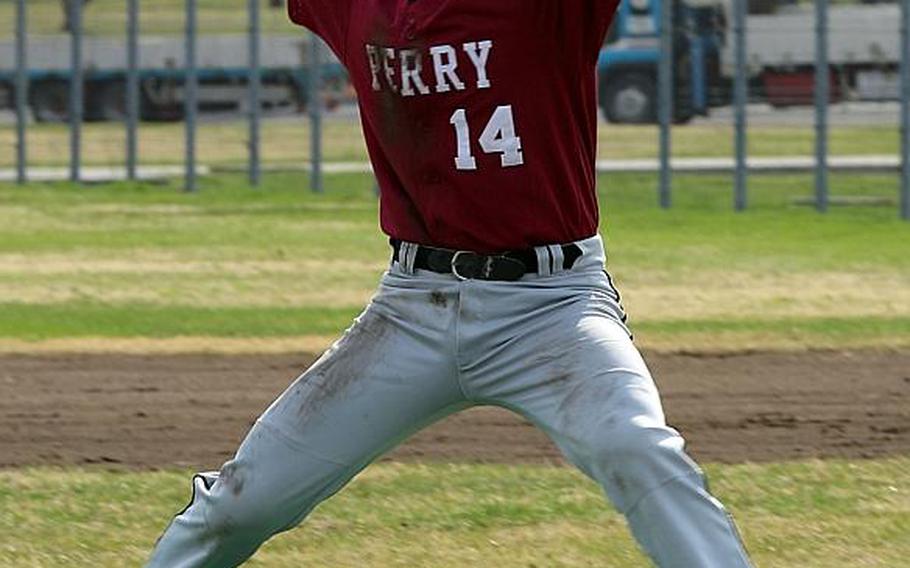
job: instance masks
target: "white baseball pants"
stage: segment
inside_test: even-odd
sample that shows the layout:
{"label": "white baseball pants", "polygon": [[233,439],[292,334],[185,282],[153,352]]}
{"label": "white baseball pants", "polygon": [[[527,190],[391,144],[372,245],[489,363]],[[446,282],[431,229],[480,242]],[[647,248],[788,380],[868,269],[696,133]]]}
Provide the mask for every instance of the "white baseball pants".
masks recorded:
{"label": "white baseball pants", "polygon": [[369,463],[416,431],[452,413],[476,405],[497,405],[517,412],[548,433],[569,461],[601,485],[616,508],[626,516],[632,532],[646,552],[660,568],[737,568],[751,566],[733,523],[721,504],[707,492],[701,471],[684,452],[684,440],[666,424],[655,383],[625,328],[619,298],[604,269],[605,255],[600,237],[578,242],[585,252],[570,271],[546,260],[559,247],[539,248],[544,274],[528,276],[515,283],[473,281],[409,268],[406,255],[384,277],[373,301],[339,342],[282,394],[255,424],[235,456],[219,473],[202,473],[193,478],[193,501],[171,524],[158,543],[148,566],[156,568],[229,567],[243,563],[268,537],[296,526],[322,501],[334,494]]}

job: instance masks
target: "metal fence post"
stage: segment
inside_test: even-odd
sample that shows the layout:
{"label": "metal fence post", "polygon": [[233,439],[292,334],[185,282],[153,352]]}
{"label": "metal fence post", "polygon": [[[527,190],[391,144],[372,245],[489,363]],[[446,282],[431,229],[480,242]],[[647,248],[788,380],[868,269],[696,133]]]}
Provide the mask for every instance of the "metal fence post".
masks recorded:
{"label": "metal fence post", "polygon": [[316,193],[322,193],[324,189],[322,166],[322,114],[323,110],[322,97],[322,46],[321,41],[316,34],[311,34],[310,75],[309,101],[311,126],[311,190]]}
{"label": "metal fence post", "polygon": [[26,133],[28,90],[26,38],[27,33],[26,0],[17,0],[16,5],[16,63],[15,96],[17,143],[17,183],[24,184],[27,180],[27,146]]}
{"label": "metal fence post", "polygon": [[260,157],[261,82],[260,41],[260,25],[259,0],[248,0],[249,18],[249,75],[248,79],[249,87],[249,182],[254,187],[259,185],[261,176]]}
{"label": "metal fence post", "polygon": [[189,192],[196,192],[196,126],[198,106],[198,74],[196,60],[197,23],[197,0],[186,0],[185,67],[185,78],[184,82],[185,98],[185,190]]}
{"label": "metal fence post", "polygon": [[735,60],[734,104],[735,122],[735,150],[736,156],[735,179],[735,191],[734,206],[736,211],[743,211],[748,207],[747,166],[747,113],[746,108],[748,97],[748,85],[749,79],[746,58],[746,0],[733,0],[734,20],[733,28],[734,34]]}
{"label": "metal fence post", "polygon": [[138,44],[139,26],[138,22],[139,14],[139,0],[129,0],[128,9],[127,40],[128,44],[127,61],[128,68],[126,85],[127,145],[127,176],[129,180],[137,180],[137,158],[138,150],[137,135],[139,116],[139,87],[138,64],[139,51]]}
{"label": "metal fence post", "polygon": [[662,0],[660,18],[660,45],[661,55],[658,67],[658,118],[660,130],[660,167],[659,196],[660,206],[666,209],[672,206],[671,135],[671,126],[673,118],[673,40],[674,36],[673,23],[673,0]]}
{"label": "metal fence post", "polygon": [[84,88],[84,82],[82,58],[82,40],[83,32],[82,1],[69,1],[71,36],[71,73],[69,95],[70,149],[70,181],[79,182],[81,178],[81,143],[83,112]]}
{"label": "metal fence post", "polygon": [[830,73],[828,51],[828,33],[829,29],[828,18],[828,0],[815,0],[816,26],[815,98],[816,146],[816,164],[815,179],[816,209],[823,213],[828,210],[829,200],[828,173],[828,106],[830,99]]}
{"label": "metal fence post", "polygon": [[902,58],[901,67],[901,150],[902,154],[901,161],[902,165],[901,172],[901,218],[910,221],[910,1],[902,0],[901,25]]}

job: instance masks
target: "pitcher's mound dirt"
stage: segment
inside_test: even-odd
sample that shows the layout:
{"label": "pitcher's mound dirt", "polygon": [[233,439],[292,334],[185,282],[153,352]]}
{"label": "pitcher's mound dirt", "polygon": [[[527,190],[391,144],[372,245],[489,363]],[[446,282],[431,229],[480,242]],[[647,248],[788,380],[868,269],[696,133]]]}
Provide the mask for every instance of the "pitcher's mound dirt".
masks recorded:
{"label": "pitcher's mound dirt", "polygon": [[[167,356],[71,355],[67,356],[0,356],[0,466],[112,464],[134,468],[215,468],[228,459],[254,419],[313,358],[305,356]],[[767,353],[719,356],[650,354],[646,356],[662,390],[669,421],[686,435],[692,452],[699,460],[725,462],[779,460],[814,457],[871,457],[910,452],[910,352],[814,352],[806,353]],[[526,422],[504,411],[484,408],[459,414],[419,434],[389,457],[393,459],[516,462],[556,461],[559,457],[550,442]]]}

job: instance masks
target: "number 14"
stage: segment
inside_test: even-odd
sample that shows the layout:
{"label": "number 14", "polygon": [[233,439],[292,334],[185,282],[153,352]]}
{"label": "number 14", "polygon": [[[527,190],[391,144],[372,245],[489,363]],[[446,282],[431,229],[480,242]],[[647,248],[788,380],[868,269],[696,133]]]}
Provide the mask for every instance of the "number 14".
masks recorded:
{"label": "number 14", "polygon": [[[511,105],[498,106],[479,139],[480,146],[486,154],[500,153],[502,168],[524,165],[524,161],[521,138],[516,135],[514,119]],[[455,163],[458,170],[478,170],[476,160],[472,153],[470,128],[468,124],[466,110],[459,109],[451,116],[450,123],[455,127],[458,147]]]}

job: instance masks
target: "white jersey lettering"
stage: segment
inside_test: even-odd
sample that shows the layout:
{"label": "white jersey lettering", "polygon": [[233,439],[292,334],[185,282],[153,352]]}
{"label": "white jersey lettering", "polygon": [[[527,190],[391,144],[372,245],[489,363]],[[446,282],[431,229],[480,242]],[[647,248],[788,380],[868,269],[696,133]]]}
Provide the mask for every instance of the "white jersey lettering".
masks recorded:
{"label": "white jersey lettering", "polygon": [[450,91],[453,86],[457,91],[465,90],[466,86],[457,74],[458,60],[456,51],[451,45],[442,45],[429,48],[433,61],[436,80],[436,93],[446,93]]}
{"label": "white jersey lettering", "polygon": [[379,50],[375,45],[366,44],[366,50],[370,69],[372,76],[372,89],[379,92],[382,88],[379,78],[379,74],[382,67]]}
{"label": "white jersey lettering", "polygon": [[[494,44],[490,39],[484,41],[464,43],[460,52],[455,46],[446,44],[431,46],[426,52],[412,48],[400,49],[366,44],[365,48],[368,67],[370,72],[372,89],[377,92],[387,89],[404,97],[434,95],[467,90],[467,84],[458,71],[460,65],[465,59],[474,66],[476,77],[475,88],[480,89],[489,89],[492,84],[488,74],[488,64]],[[432,60],[434,86],[430,88],[426,79],[424,61]]]}
{"label": "white jersey lettering", "polygon": [[482,89],[491,88],[491,83],[487,75],[487,64],[493,45],[493,41],[487,40],[485,41],[464,43],[463,48],[474,65],[477,73],[477,88]]}
{"label": "white jersey lettering", "polygon": [[426,95],[430,94],[430,90],[421,78],[422,67],[422,54],[417,49],[405,49],[400,52],[399,57],[401,68],[401,94],[406,97],[415,96],[415,86],[420,95]]}
{"label": "white jersey lettering", "polygon": [[392,48],[385,48],[384,53],[383,65],[386,81],[390,89],[394,92],[398,93],[398,88],[394,80],[395,74],[395,69],[394,64],[396,57],[396,50]]}

